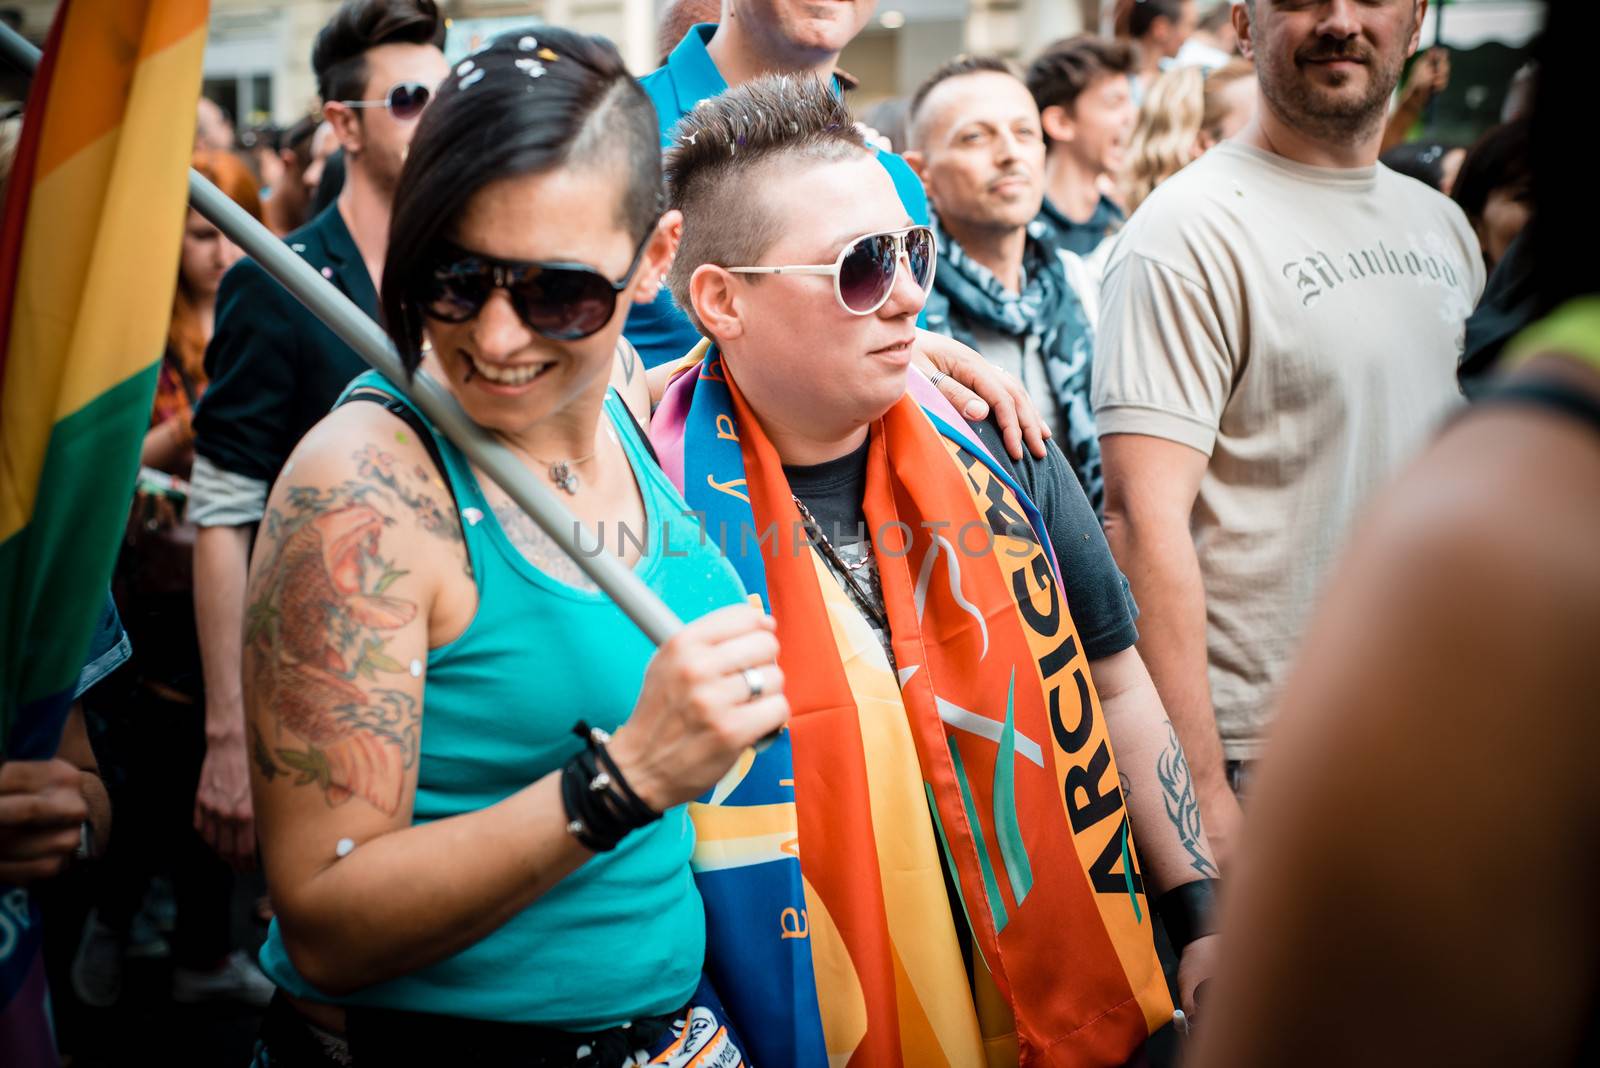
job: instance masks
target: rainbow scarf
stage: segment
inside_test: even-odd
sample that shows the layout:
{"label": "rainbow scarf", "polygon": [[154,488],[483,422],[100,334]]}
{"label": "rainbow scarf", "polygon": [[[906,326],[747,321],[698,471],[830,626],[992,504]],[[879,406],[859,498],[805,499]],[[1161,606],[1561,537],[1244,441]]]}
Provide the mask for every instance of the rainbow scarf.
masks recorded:
{"label": "rainbow scarf", "polygon": [[[1171,1013],[1108,735],[1038,512],[1002,468],[915,372],[913,390],[872,426],[864,505],[883,590],[898,678],[868,625],[815,552],[793,544],[800,521],[779,458],[714,350],[673,383],[651,430],[664,467],[777,622],[792,724],[776,743],[743,759],[692,811],[698,840],[693,862],[708,914],[707,967],[756,1062],[763,1065],[907,1065],[1122,1064]],[[953,871],[975,948],[971,981],[961,955],[943,873]]]}

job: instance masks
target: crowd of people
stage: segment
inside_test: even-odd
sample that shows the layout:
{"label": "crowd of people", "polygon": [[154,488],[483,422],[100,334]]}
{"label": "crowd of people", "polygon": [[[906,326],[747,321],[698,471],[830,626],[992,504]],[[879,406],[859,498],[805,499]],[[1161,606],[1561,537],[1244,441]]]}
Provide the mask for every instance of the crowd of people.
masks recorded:
{"label": "crowd of people", "polygon": [[[1426,0],[1117,0],[1106,25],[1026,56],[955,55],[894,106],[856,115],[839,58],[876,5],[674,0],[662,11],[659,69],[635,79],[609,40],[541,24],[449,64],[434,0],[346,0],[316,38],[317,113],[241,140],[216,104],[200,103],[193,166],[388,332],[407,376],[435,381],[685,625],[660,647],[425,413],[197,211],[186,221],[169,335],[109,609],[59,758],[0,765],[0,879],[44,892],[68,862],[95,865],[70,972],[71,997],[100,1010],[118,1004],[127,960],[170,955],[174,1001],[233,1000],[261,1010],[255,1068],[481,1061],[544,1065],[1577,1064],[1600,1046],[1600,931],[1585,893],[1600,811],[1585,780],[1595,721],[1600,455],[1600,277],[1583,254],[1600,216],[1563,152],[1581,99],[1576,49],[1599,28],[1590,5],[1549,3],[1532,91],[1508,94],[1505,121],[1468,146],[1428,140],[1422,116],[1451,78],[1447,51],[1420,47]],[[260,951],[229,920],[236,873],[260,867]]]}

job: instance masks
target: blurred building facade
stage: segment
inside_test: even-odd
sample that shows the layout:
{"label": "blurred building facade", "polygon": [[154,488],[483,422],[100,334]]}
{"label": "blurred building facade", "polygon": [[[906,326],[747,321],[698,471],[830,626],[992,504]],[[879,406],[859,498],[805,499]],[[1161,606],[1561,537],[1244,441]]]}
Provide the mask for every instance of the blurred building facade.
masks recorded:
{"label": "blurred building facade", "polygon": [[[855,101],[860,107],[888,97],[908,94],[939,62],[960,51],[995,51],[1021,60],[1042,45],[1084,26],[1083,8],[1095,6],[1094,0],[882,0],[870,25],[848,49],[842,65],[862,81]],[[210,36],[205,59],[205,93],[229,110],[242,130],[266,122],[287,124],[317,105],[315,86],[308,60],[315,34],[337,7],[340,0],[211,0]],[[611,37],[637,74],[654,67],[656,24],[662,0],[440,0],[451,23],[447,52],[454,58],[497,33],[531,23],[548,22]],[[0,14],[11,16],[31,40],[42,41],[59,0],[0,0]]]}

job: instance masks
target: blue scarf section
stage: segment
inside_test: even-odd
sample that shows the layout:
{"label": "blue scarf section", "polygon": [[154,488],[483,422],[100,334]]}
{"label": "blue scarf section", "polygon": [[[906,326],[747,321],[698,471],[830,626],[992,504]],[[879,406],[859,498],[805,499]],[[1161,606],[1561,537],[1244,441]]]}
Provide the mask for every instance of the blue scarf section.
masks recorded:
{"label": "blue scarf section", "polygon": [[934,223],[938,235],[939,261],[927,307],[927,327],[977,349],[972,327],[980,326],[1016,339],[1025,350],[1027,338],[1036,335],[1065,438],[1056,442],[1066,456],[1097,515],[1103,512],[1104,487],[1098,434],[1089,395],[1094,340],[1093,325],[1067,276],[1064,256],[1053,243],[1043,221],[1030,223],[1023,261],[1024,285],[1021,293],[1010,293],[988,269],[971,258]]}
{"label": "blue scarf section", "polygon": [[[760,937],[793,902],[805,900],[799,858],[792,855],[766,863],[695,872],[707,915],[706,968],[729,1013],[744,1036],[755,1063],[786,1068],[826,1065],[827,1058],[809,939]],[[713,348],[699,368],[684,428],[685,500],[734,565],[749,593],[760,596],[764,609],[771,610],[760,551],[743,552],[740,539],[756,528],[746,493],[744,462],[735,432],[734,407],[720,357]],[[789,734],[786,730],[756,756],[747,774],[718,803],[729,806],[793,804],[795,800],[793,756]],[[710,472],[707,478],[691,477],[688,472]]]}

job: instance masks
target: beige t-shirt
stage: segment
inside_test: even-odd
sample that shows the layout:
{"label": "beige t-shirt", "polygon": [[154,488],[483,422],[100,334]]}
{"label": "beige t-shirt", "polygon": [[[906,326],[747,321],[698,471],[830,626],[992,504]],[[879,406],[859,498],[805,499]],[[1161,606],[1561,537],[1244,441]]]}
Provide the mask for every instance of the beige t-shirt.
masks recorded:
{"label": "beige t-shirt", "polygon": [[1137,433],[1178,441],[1210,456],[1191,521],[1206,593],[1211,690],[1228,758],[1255,757],[1275,694],[1324,579],[1362,503],[1420,448],[1459,399],[1455,376],[1466,320],[1484,285],[1484,269],[1476,239],[1461,211],[1446,197],[1382,166],[1349,170],[1313,168],[1234,142],[1225,142],[1161,185],[1119,234],[1106,266],[1092,392],[1100,434]]}

